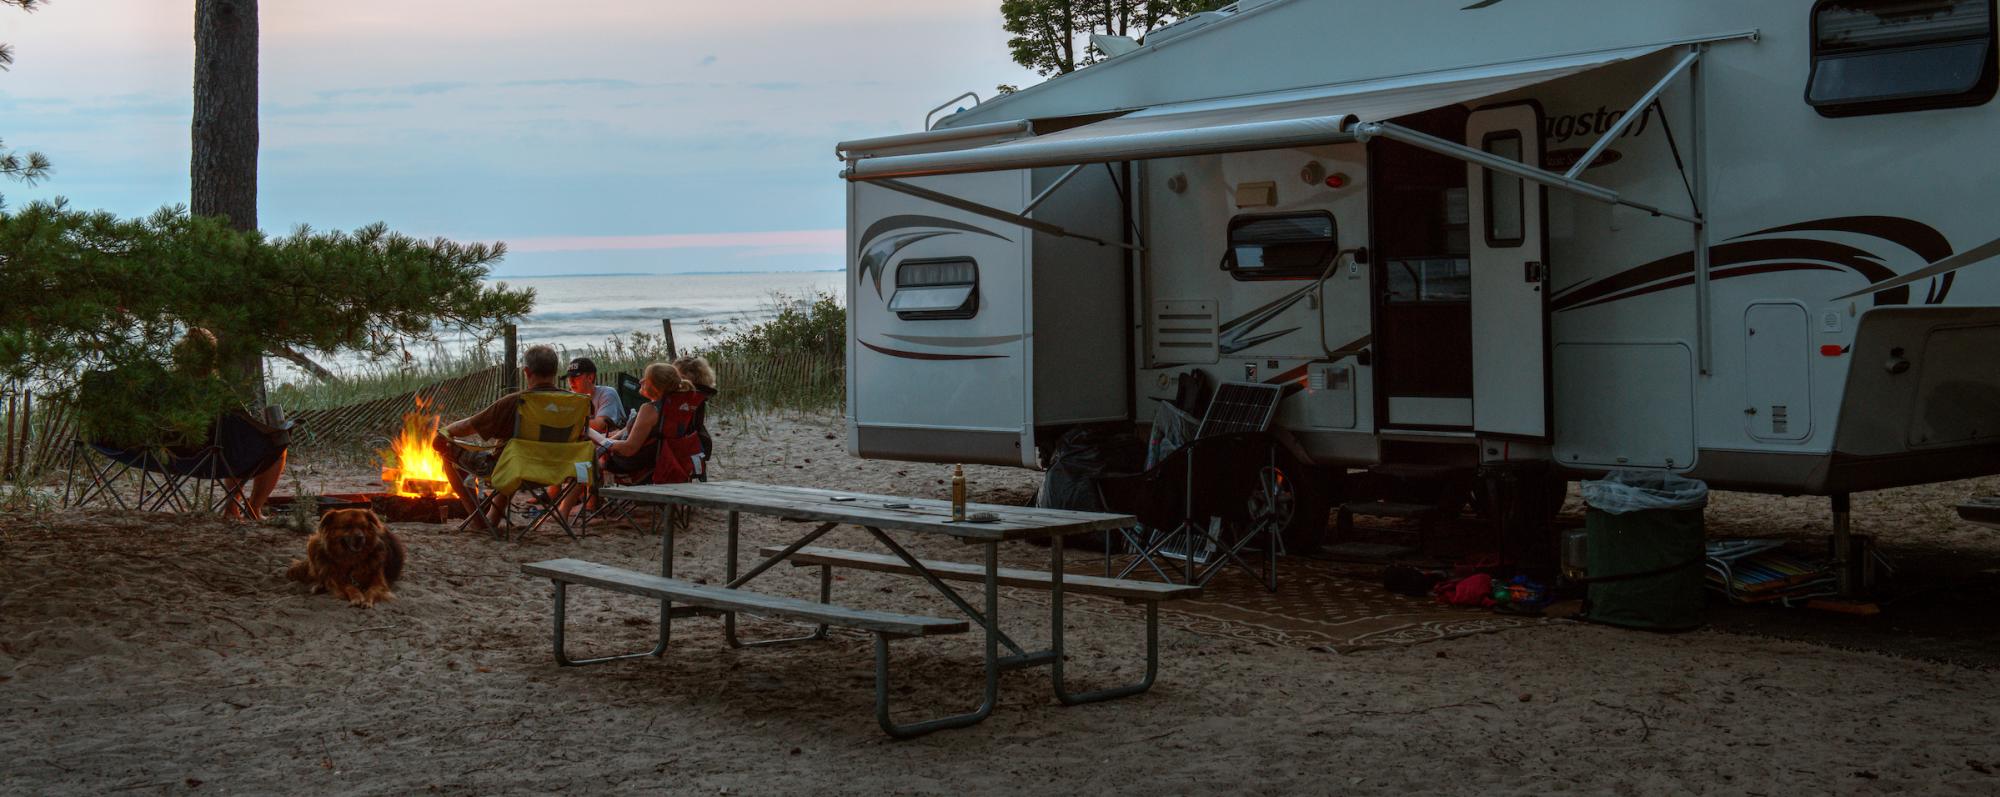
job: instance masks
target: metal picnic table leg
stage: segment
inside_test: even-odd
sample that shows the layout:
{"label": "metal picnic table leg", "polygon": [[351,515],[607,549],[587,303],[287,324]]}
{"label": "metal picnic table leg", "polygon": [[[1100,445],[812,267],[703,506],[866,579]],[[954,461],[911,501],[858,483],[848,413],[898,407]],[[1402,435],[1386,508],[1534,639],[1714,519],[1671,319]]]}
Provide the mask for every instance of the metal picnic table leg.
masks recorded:
{"label": "metal picnic table leg", "polygon": [[1088,692],[1072,693],[1066,688],[1064,673],[1064,536],[1056,535],[1051,538],[1051,649],[1054,654],[1051,669],[1053,689],[1058,700],[1065,705],[1076,705],[1134,695],[1148,691],[1155,681],[1158,667],[1158,601],[1146,601],[1146,666],[1144,678],[1138,683]]}
{"label": "metal picnic table leg", "polygon": [[[804,538],[788,547],[785,552],[770,558],[739,580],[737,573],[740,519],[738,510],[730,510],[727,516],[727,555],[725,581],[731,589],[738,587],[825,533],[838,524],[825,523]],[[731,647],[739,648],[769,646],[827,639],[829,626],[818,624],[813,633],[801,636],[745,642],[738,638],[736,624],[737,613],[732,611],[724,613],[725,638]],[[831,566],[820,565],[820,600],[822,604],[830,603]]]}
{"label": "metal picnic table leg", "polygon": [[[864,526],[874,537],[933,587],[972,619],[984,626],[990,626],[1000,642],[1015,654],[1013,658],[1014,664],[1027,664],[1037,660],[1037,656],[1030,654],[998,628],[997,621],[989,623],[987,617],[973,607],[953,589],[947,585],[917,559],[879,528]],[[991,576],[997,579],[997,563]]]}
{"label": "metal picnic table leg", "polygon": [[997,701],[1000,668],[999,643],[1002,636],[999,630],[998,587],[998,542],[986,542],[985,547],[985,610],[980,624],[984,630],[984,683],[982,704],[970,713],[907,724],[896,724],[889,717],[889,636],[879,633],[875,634],[876,688],[876,712],[879,725],[892,737],[906,740],[940,730],[967,727],[982,721],[990,715]]}

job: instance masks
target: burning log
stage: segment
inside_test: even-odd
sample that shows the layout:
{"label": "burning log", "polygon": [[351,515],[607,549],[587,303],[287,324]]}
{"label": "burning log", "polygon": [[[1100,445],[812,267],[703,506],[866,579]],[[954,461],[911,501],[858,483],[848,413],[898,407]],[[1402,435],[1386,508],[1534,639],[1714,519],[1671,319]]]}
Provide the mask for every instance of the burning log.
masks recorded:
{"label": "burning log", "polygon": [[392,442],[390,448],[379,453],[383,462],[381,478],[390,494],[412,498],[450,498],[456,495],[447,464],[432,444],[441,420],[441,415],[429,411],[428,402],[418,396],[415,409],[403,416],[403,430]]}

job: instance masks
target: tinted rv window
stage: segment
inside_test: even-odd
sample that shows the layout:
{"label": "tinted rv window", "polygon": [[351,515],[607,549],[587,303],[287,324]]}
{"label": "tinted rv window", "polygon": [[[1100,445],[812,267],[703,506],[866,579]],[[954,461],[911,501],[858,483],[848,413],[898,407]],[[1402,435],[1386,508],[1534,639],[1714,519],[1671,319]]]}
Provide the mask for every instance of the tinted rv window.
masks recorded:
{"label": "tinted rv window", "polygon": [[978,311],[977,266],[973,260],[966,258],[947,259],[909,260],[899,265],[896,272],[896,290],[889,302],[889,309],[905,320],[946,319],[972,318]]}
{"label": "tinted rv window", "polygon": [[1813,62],[1807,100],[1826,116],[1844,116],[1979,105],[1995,97],[1996,76],[1994,0],[1824,0],[1815,6]]}
{"label": "tinted rv window", "polygon": [[1333,216],[1327,212],[1316,212],[1270,215],[1240,216],[1231,220],[1228,232],[1228,248],[1221,266],[1238,280],[1281,279],[1303,279],[1320,277],[1331,263],[1337,252],[1337,228]]}
{"label": "tinted rv window", "polygon": [[[1489,247],[1508,248],[1521,246],[1525,239],[1523,211],[1526,193],[1523,179],[1517,176],[1496,172],[1489,169],[1484,172],[1485,241]],[[1522,136],[1518,131],[1505,131],[1487,135],[1482,146],[1487,153],[1516,162],[1523,161]]]}

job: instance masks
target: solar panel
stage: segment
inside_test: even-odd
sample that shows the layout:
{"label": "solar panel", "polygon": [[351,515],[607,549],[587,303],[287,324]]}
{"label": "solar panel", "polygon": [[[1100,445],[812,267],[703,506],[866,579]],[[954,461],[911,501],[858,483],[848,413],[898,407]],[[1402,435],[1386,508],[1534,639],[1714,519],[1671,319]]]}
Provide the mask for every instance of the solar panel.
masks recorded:
{"label": "solar panel", "polygon": [[1230,382],[1219,385],[1196,435],[1200,438],[1233,433],[1267,431],[1270,427],[1283,394],[1281,385]]}

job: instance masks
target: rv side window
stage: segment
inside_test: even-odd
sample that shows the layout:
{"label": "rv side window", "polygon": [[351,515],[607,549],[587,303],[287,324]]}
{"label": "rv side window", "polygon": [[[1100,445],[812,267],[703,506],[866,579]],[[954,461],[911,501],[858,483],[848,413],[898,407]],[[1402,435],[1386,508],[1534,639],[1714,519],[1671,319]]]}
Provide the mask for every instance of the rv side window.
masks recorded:
{"label": "rv side window", "polygon": [[[1523,210],[1526,194],[1523,180],[1516,176],[1488,170],[1484,170],[1485,239],[1488,247],[1509,248],[1521,246],[1525,241]],[[1519,162],[1523,161],[1523,141],[1519,131],[1503,131],[1486,135],[1483,144],[1484,152],[1509,160]]]}
{"label": "rv side window", "polygon": [[1980,105],[1994,98],[2000,75],[1995,56],[1995,0],[1822,0],[1813,9],[1813,62],[1807,90],[1807,101],[1826,116],[1849,116]]}
{"label": "rv side window", "polygon": [[1228,247],[1221,267],[1238,280],[1289,279],[1306,279],[1320,277],[1332,262],[1337,251],[1337,227],[1331,212],[1314,212],[1268,215],[1239,216],[1231,220],[1228,230]]}
{"label": "rv side window", "polygon": [[896,290],[889,302],[889,309],[904,320],[962,319],[974,317],[978,311],[977,270],[976,262],[968,258],[909,260],[899,265],[896,272]]}

